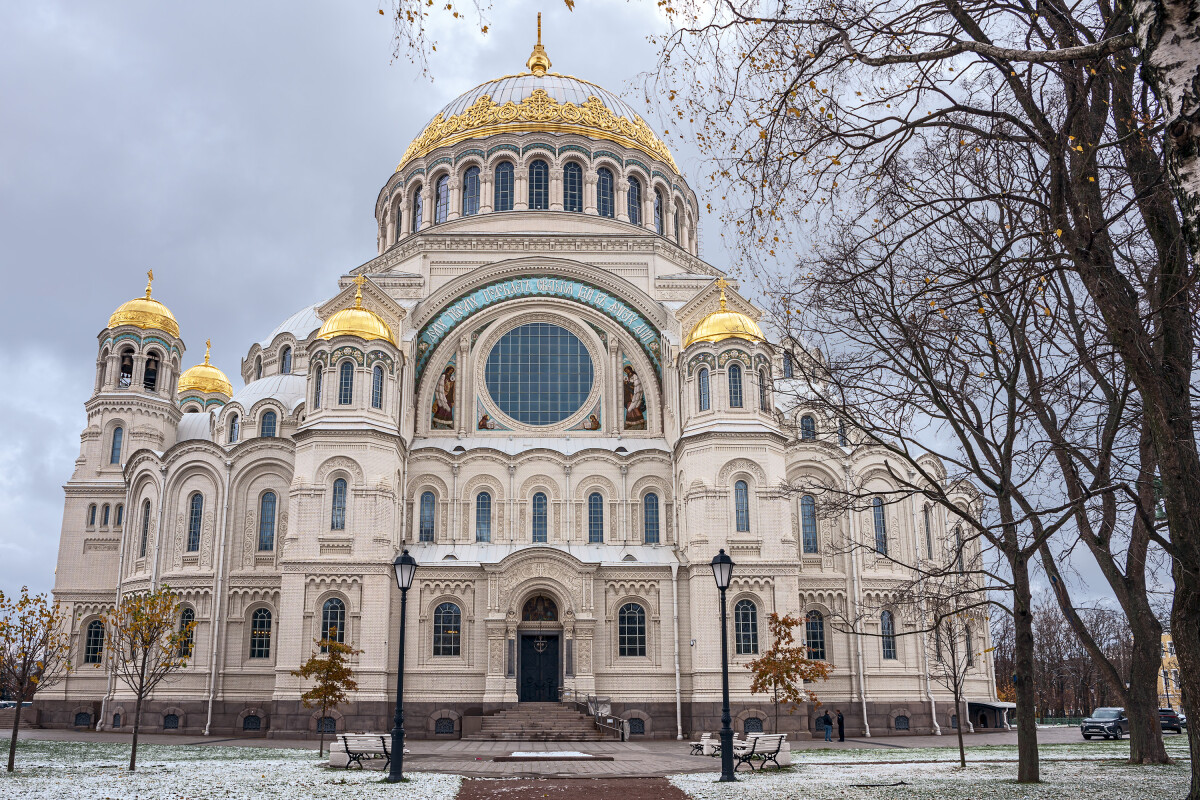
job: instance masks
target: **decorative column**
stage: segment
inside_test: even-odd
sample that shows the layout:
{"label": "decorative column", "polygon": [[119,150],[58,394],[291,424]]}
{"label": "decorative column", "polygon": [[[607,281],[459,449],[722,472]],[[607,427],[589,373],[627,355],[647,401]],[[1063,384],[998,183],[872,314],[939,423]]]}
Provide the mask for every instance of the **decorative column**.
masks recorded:
{"label": "decorative column", "polygon": [[489,167],[484,167],[480,173],[480,202],[479,213],[489,213],[492,211],[493,191],[492,185],[493,177],[493,170]]}
{"label": "decorative column", "polygon": [[519,166],[514,171],[514,191],[513,206],[514,210],[528,210],[528,168],[524,166]]}
{"label": "decorative column", "polygon": [[433,186],[427,183],[422,188],[421,192],[422,200],[422,213],[421,230],[425,230],[433,224],[434,213],[433,204]]}
{"label": "decorative column", "polygon": [[584,179],[584,213],[594,215],[598,214],[597,207],[597,191],[598,173],[593,169],[589,169],[585,172]]}
{"label": "decorative column", "polygon": [[509,485],[507,502],[509,526],[508,533],[509,541],[515,541],[518,533],[518,523],[516,515],[516,510],[514,494],[515,476],[516,469],[514,465],[510,464],[508,468],[509,480]]}
{"label": "decorative column", "polygon": [[631,504],[628,492],[628,482],[627,478],[628,468],[628,464],[622,464],[620,468],[622,481],[621,484],[621,495],[620,499],[622,511],[620,518],[622,530],[620,540],[626,543],[631,542],[633,538],[632,533],[632,527],[630,523],[630,508]]}
{"label": "decorative column", "polygon": [[562,211],[564,207],[563,196],[563,168],[559,166],[552,166],[549,171],[550,187],[550,198],[549,209],[552,211]]}
{"label": "decorative column", "polygon": [[614,198],[615,206],[615,217],[618,221],[629,222],[628,209],[628,181],[622,176],[618,175],[614,178],[615,186]]}
{"label": "decorative column", "polygon": [[643,227],[651,231],[655,231],[654,216],[654,202],[655,192],[653,186],[648,186],[642,203],[643,207]]}
{"label": "decorative column", "polygon": [[675,234],[675,228],[674,224],[675,216],[673,212],[673,203],[668,196],[665,200],[663,210],[664,236],[669,239],[674,240]]}
{"label": "decorative column", "polygon": [[608,415],[610,420],[609,425],[610,434],[616,436],[622,428],[624,414],[623,391],[624,384],[621,366],[618,340],[616,336],[609,335],[610,374],[614,377],[610,380],[610,395],[609,402],[611,410]]}
{"label": "decorative column", "polygon": [[565,535],[562,536],[562,541],[567,542],[571,541],[573,534],[573,518],[574,504],[573,491],[571,483],[571,467],[569,464],[564,467],[564,481],[566,489],[564,498],[565,502]]}
{"label": "decorative column", "polygon": [[460,338],[456,371],[458,375],[456,397],[456,402],[458,406],[456,417],[457,421],[457,434],[460,439],[465,437],[469,429],[468,424],[473,425],[473,420],[468,423],[467,412],[471,406],[467,397],[468,391],[473,391],[472,383],[468,378],[470,374],[470,340],[468,335],[464,335]]}
{"label": "decorative column", "polygon": [[457,173],[450,175],[448,186],[450,192],[449,199],[449,207],[447,217],[448,221],[459,218],[462,205],[461,188],[461,179]]}

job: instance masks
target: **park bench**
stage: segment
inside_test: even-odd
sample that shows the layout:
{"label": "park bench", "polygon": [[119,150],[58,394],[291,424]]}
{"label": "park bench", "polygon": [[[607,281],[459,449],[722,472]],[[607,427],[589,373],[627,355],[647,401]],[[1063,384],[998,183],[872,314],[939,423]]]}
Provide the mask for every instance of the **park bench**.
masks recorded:
{"label": "park bench", "polygon": [[385,759],[383,769],[389,768],[391,757],[388,740],[391,736],[384,734],[340,734],[347,756],[347,762],[344,768],[349,769],[352,763],[357,763],[360,769],[363,769],[362,759]]}
{"label": "park bench", "polygon": [[753,772],[756,760],[761,768],[771,761],[778,769],[780,765],[777,759],[787,734],[765,734],[753,737],[734,746],[735,771],[743,764],[748,764]]}
{"label": "park bench", "polygon": [[[719,757],[721,754],[721,745],[719,737],[712,739],[713,748],[710,754],[713,757]],[[743,742],[738,738],[740,734],[736,732],[734,732],[732,737],[734,750],[736,750]]]}
{"label": "park bench", "polygon": [[692,743],[691,750],[691,755],[703,755],[705,744],[710,744],[712,739],[712,734],[707,732],[702,734],[700,740]]}

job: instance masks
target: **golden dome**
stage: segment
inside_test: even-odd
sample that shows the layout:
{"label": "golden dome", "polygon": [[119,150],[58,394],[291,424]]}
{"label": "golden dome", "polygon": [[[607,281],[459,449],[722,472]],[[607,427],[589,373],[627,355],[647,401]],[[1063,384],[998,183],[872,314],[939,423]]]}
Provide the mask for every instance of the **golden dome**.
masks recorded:
{"label": "golden dome", "polygon": [[693,328],[686,338],[684,344],[685,348],[697,342],[716,342],[729,338],[739,338],[752,341],[767,341],[761,329],[753,319],[739,312],[727,310],[726,304],[725,287],[729,284],[721,277],[716,283],[720,291],[719,309],[703,317]]}
{"label": "golden dome", "polygon": [[136,298],[123,304],[114,311],[109,320],[108,327],[112,328],[122,325],[130,325],[145,329],[158,329],[178,338],[180,332],[178,324],[172,313],[165,305],[151,297],[151,287],[154,272],[150,269],[144,298]]}
{"label": "golden dome", "polygon": [[361,274],[354,282],[358,285],[354,306],[335,313],[324,323],[317,334],[318,338],[328,340],[341,335],[350,335],[366,340],[382,339],[396,346],[396,342],[393,332],[385,321],[375,313],[362,307],[362,286],[366,280]]}
{"label": "golden dome", "polygon": [[178,390],[181,394],[186,391],[197,391],[203,393],[218,393],[230,398],[233,392],[231,384],[223,372],[210,364],[210,356],[211,340],[206,340],[206,351],[203,364],[195,365],[182,373],[178,382]]}

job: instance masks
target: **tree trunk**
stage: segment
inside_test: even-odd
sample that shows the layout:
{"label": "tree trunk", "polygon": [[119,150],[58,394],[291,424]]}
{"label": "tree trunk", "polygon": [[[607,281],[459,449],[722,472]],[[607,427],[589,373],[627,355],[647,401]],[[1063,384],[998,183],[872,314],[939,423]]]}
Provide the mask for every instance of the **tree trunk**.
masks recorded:
{"label": "tree trunk", "polygon": [[1200,588],[1200,579],[1193,573],[1183,567],[1177,558],[1173,563],[1173,574],[1175,585],[1172,613],[1171,633],[1180,665],[1179,680],[1181,695],[1180,702],[1188,716],[1189,724],[1188,742],[1191,759],[1192,777],[1190,789],[1185,800],[1200,800],[1200,736],[1194,729],[1200,719],[1200,677],[1194,665],[1200,665]]}
{"label": "tree trunk", "polygon": [[1035,713],[1036,703],[1034,640],[1032,624],[1032,601],[1027,562],[1024,555],[1018,555],[1010,559],[1013,577],[1014,623],[1014,670],[1017,711],[1018,783],[1040,783],[1040,770]]}
{"label": "tree trunk", "polygon": [[140,724],[140,715],[143,697],[140,692],[136,699],[133,724],[131,753],[128,770],[132,771],[136,771],[136,759],[138,739]]}
{"label": "tree trunk", "polygon": [[956,685],[954,693],[954,700],[958,723],[956,727],[957,736],[960,758],[960,764],[961,768],[965,769],[967,765],[965,754],[965,747],[963,734],[963,730],[966,719],[966,714],[964,716],[959,688]]}
{"label": "tree trunk", "polygon": [[8,757],[7,768],[7,772],[13,772],[15,767],[15,757],[19,725],[22,711],[22,703],[23,693],[18,692],[17,704],[15,710],[14,719]]}
{"label": "tree trunk", "polygon": [[318,721],[319,745],[319,758],[324,758],[324,753],[323,745],[324,743],[324,720],[328,715],[327,708],[322,705],[322,716]]}
{"label": "tree trunk", "polygon": [[1129,688],[1127,692],[1126,712],[1130,722],[1130,762],[1136,764],[1163,764],[1171,763],[1166,753],[1158,710],[1157,680],[1160,665],[1161,627],[1151,616],[1152,624],[1144,619],[1131,620],[1133,635]]}

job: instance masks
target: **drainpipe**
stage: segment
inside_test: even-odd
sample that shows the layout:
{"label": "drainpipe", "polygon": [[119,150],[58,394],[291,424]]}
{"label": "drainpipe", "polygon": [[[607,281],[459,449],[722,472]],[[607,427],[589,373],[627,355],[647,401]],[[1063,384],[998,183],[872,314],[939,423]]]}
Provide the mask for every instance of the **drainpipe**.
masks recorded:
{"label": "drainpipe", "polygon": [[218,551],[217,570],[212,610],[212,622],[211,626],[213,640],[210,659],[210,675],[206,723],[203,735],[207,737],[210,733],[216,687],[218,644],[220,640],[220,612],[222,601],[222,588],[230,503],[230,488],[232,464],[231,460],[225,460],[226,472],[224,489],[225,500],[222,512],[220,546]]}
{"label": "drainpipe", "polygon": [[681,717],[681,694],[679,630],[678,595],[678,563],[671,563],[671,571],[673,606],[674,661],[675,695],[677,734],[677,740],[683,740],[683,735]]}
{"label": "drainpipe", "polygon": [[[867,687],[861,638],[858,634],[858,621],[860,586],[859,565],[857,555],[857,544],[858,540],[855,523],[855,515],[852,510],[849,514],[849,531],[852,543],[850,548],[851,564],[853,619],[852,629],[854,637],[859,677],[860,699],[863,716],[864,736],[869,739],[871,735],[867,715]],[[852,485],[849,465],[845,469],[847,494],[852,491]]]}

